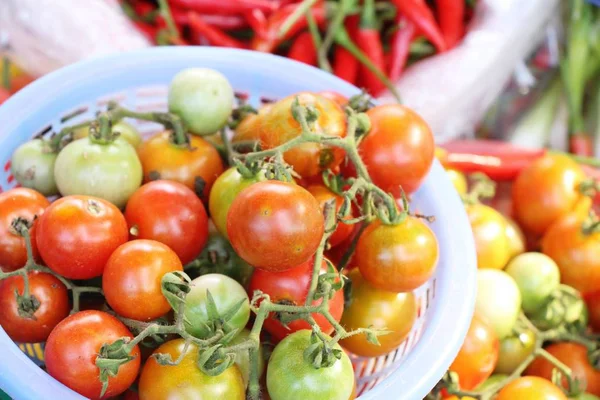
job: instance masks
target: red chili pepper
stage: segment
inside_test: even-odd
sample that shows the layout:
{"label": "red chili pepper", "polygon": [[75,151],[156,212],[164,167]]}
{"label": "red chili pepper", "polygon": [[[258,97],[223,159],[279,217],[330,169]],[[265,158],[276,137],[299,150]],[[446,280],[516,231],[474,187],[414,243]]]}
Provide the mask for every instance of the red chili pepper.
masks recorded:
{"label": "red chili pepper", "polygon": [[280,5],[278,1],[268,0],[169,0],[169,3],[173,6],[195,11],[204,14],[225,14],[229,15],[234,14],[238,14],[242,15],[254,9],[258,9],[266,13],[271,13],[278,9]]}
{"label": "red chili pepper", "polygon": [[581,156],[590,157],[594,156],[594,144],[591,136],[587,134],[583,133],[576,133],[571,136],[569,144],[570,150],[573,154]]}
{"label": "red chili pepper", "polygon": [[430,8],[425,3],[420,0],[392,0],[398,9],[399,13],[405,16],[408,20],[412,21],[415,25],[432,43],[440,53],[448,49],[445,42],[439,27]]}
{"label": "red chili pepper", "polygon": [[[242,29],[248,27],[248,22],[241,16],[231,15],[206,14],[201,17],[207,24],[225,30],[231,30]],[[172,8],[171,12],[174,20],[177,26],[189,25],[189,20],[188,11],[178,8]]]}
{"label": "red chili pepper", "polygon": [[288,58],[305,63],[311,65],[316,65],[317,60],[317,56],[316,49],[311,33],[307,31],[303,32],[297,37],[292,45],[288,54]]}
{"label": "red chili pepper", "polygon": [[359,66],[359,61],[347,50],[341,46],[336,46],[334,52],[334,60],[333,71],[336,76],[347,81],[348,82],[354,84],[356,83],[358,74]]}
{"label": "red chili pepper", "polygon": [[413,22],[402,16],[398,20],[398,29],[394,34],[392,39],[391,60],[389,70],[389,77],[394,82],[398,80],[402,73],[410,55],[410,46],[416,35],[417,31]]}
{"label": "red chili pepper", "polygon": [[458,44],[464,33],[465,4],[465,0],[436,0],[436,3],[441,32],[448,48],[452,48]]}
{"label": "red chili pepper", "polygon": [[241,42],[231,37],[218,28],[207,24],[199,15],[194,12],[189,12],[188,16],[190,26],[195,33],[200,34],[213,46],[240,48],[245,48],[245,45]]}
{"label": "red chili pepper", "polygon": [[[380,36],[375,13],[375,5],[374,0],[365,0],[363,4],[363,8],[359,25],[354,36],[351,36],[357,45],[373,63],[380,70],[385,71],[385,62],[382,42]],[[385,87],[381,80],[367,68],[361,65],[360,69],[364,85],[368,92],[374,95],[379,94]]]}
{"label": "red chili pepper", "polygon": [[253,31],[256,36],[262,39],[266,38],[267,32],[267,19],[264,12],[259,9],[253,9],[245,14],[245,18],[247,22]]}

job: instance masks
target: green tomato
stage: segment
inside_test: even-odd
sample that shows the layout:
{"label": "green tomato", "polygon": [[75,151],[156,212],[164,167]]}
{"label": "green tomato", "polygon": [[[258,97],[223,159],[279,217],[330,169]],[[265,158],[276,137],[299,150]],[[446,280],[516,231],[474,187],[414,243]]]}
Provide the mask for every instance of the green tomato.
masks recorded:
{"label": "green tomato", "polygon": [[495,374],[491,376],[476,388],[476,392],[481,392],[500,382],[501,382],[507,378],[507,375],[501,374]]}
{"label": "green tomato", "polygon": [[354,384],[354,376],[352,364],[349,358],[337,343],[334,347],[341,351],[341,358],[330,367],[316,369],[304,359],[304,352],[311,344],[311,330],[300,330],[286,337],[276,346],[270,358],[267,369],[267,384],[268,392],[272,400],[348,400],[353,390]]}
{"label": "green tomato", "polygon": [[521,295],[518,286],[512,277],[502,270],[488,269],[478,269],[478,284],[476,302],[476,312],[487,320],[493,327],[499,339],[503,339],[512,333],[521,309]]}
{"label": "green tomato", "polygon": [[[235,363],[238,367],[241,373],[244,382],[244,386],[247,388],[249,381],[250,370],[250,366],[249,351],[243,351],[236,354]],[[250,334],[250,330],[244,328],[228,345],[230,346],[238,344],[247,340]],[[259,346],[258,363],[259,378],[261,377],[264,371],[265,364],[262,346]]]}
{"label": "green tomato", "polygon": [[141,163],[134,148],[124,139],[118,138],[113,142],[106,144],[94,143],[92,139],[84,138],[72,142],[63,149],[59,154],[56,161],[54,173],[56,183],[60,192],[63,196],[72,195],[87,195],[102,198],[121,208],[125,206],[129,198],[141,185],[143,176]]}
{"label": "green tomato", "polygon": [[528,330],[519,334],[518,336],[510,336],[503,339],[500,344],[498,360],[496,365],[495,372],[501,374],[511,374],[534,350],[536,338],[534,333]]}
{"label": "green tomato", "polygon": [[560,327],[571,332],[582,332],[586,330],[589,319],[589,313],[586,305],[582,298],[577,294],[573,293],[564,293],[562,290],[554,294],[549,302],[528,316],[531,322],[539,329],[543,331]]}
{"label": "green tomato", "polygon": [[[139,132],[130,124],[124,121],[118,121],[112,128],[112,132],[118,132],[120,138],[124,139],[128,142],[135,148],[139,147],[143,140]],[[78,129],[73,132],[73,138],[76,140],[88,137],[89,135],[89,127],[84,127]]]}
{"label": "green tomato", "polygon": [[569,398],[571,399],[574,400],[600,400],[600,397],[598,397],[592,394],[587,393],[583,393],[577,396]]}
{"label": "green tomato", "polygon": [[248,295],[245,290],[238,282],[227,276],[220,274],[209,274],[198,277],[191,282],[191,290],[186,296],[184,313],[186,331],[195,336],[201,339],[207,339],[212,333],[209,327],[212,321],[209,315],[208,309],[209,305],[207,293],[209,290],[214,302],[220,317],[234,306],[243,300],[243,304],[227,323],[230,328],[241,330],[245,327],[249,320],[250,314],[250,307]]}
{"label": "green tomato", "polygon": [[203,136],[213,134],[225,126],[232,112],[234,104],[234,92],[229,82],[224,75],[217,71],[203,68],[189,68],[178,73],[171,82],[168,95],[169,111],[180,116],[191,133]]}
{"label": "green tomato", "polygon": [[560,273],[557,264],[549,257],[541,253],[531,252],[516,256],[507,266],[506,271],[516,281],[522,296],[522,305],[523,311],[527,314],[534,312],[543,306],[548,300],[552,292],[556,290],[560,283]]}
{"label": "green tomato", "polygon": [[42,139],[34,139],[23,144],[16,149],[11,159],[11,172],[19,184],[24,187],[33,189],[39,192],[45,196],[52,196],[58,194],[58,189],[55,182],[54,173],[55,164],[57,157],[57,153],[53,152],[48,142]]}

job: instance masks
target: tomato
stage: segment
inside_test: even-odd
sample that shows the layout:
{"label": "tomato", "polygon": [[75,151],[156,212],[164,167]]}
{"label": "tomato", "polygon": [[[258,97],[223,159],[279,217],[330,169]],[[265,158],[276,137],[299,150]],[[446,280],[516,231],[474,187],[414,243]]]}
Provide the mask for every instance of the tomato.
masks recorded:
{"label": "tomato", "polygon": [[183,271],[181,262],[176,254],[172,250],[162,243],[150,240],[133,240],[118,247],[107,262],[103,275],[102,285],[107,302],[115,312],[124,317],[142,321],[147,321],[155,319],[170,311],[171,307],[162,293],[161,286],[162,277],[168,272]]}
{"label": "tomato", "polygon": [[227,237],[227,216],[232,203],[236,196],[245,188],[259,181],[266,179],[262,171],[254,177],[245,178],[235,167],[231,167],[218,177],[214,184],[213,189],[210,193],[209,204],[209,209],[211,217],[216,227],[220,233]]}
{"label": "tomato", "polygon": [[584,233],[583,228],[584,219],[581,214],[573,213],[561,218],[550,227],[542,239],[542,252],[549,256],[557,263],[560,273],[562,283],[573,287],[584,294],[597,291],[600,287],[600,263],[598,263],[598,254],[600,254],[600,232]]}
{"label": "tomato", "polygon": [[38,191],[45,196],[52,196],[58,194],[58,190],[54,176],[54,170],[57,154],[52,151],[48,142],[42,139],[34,139],[23,144],[16,149],[11,158],[11,172],[16,180],[21,186],[33,189]]}
{"label": "tomato", "polygon": [[178,146],[170,142],[171,131],[158,133],[139,146],[138,153],[142,164],[144,175],[144,183],[152,180],[161,179],[176,181],[182,183],[194,191],[198,182],[204,182],[203,198],[207,200],[216,178],[223,172],[223,163],[217,150],[207,141],[199,137],[191,136],[189,147]]}
{"label": "tomato", "polygon": [[36,239],[40,254],[47,266],[57,273],[69,279],[90,279],[101,275],[110,256],[116,248],[128,240],[128,233],[127,224],[121,212],[112,204],[104,200],[88,196],[69,196],[60,199],[51,204],[37,221],[36,228]]}
{"label": "tomato", "polygon": [[177,73],[169,85],[168,101],[169,111],[178,115],[192,133],[203,136],[213,134],[225,126],[232,112],[234,105],[234,91],[226,77],[219,72],[211,69],[201,68],[189,68]]}
{"label": "tomato", "polygon": [[535,161],[521,172],[513,184],[512,193],[513,207],[516,219],[525,230],[540,235],[544,233],[554,221],[563,215],[573,210],[581,200],[582,196],[578,189],[581,182],[586,179],[586,175],[576,162],[566,155],[549,154]]}
{"label": "tomato", "polygon": [[252,266],[270,271],[283,271],[306,262],[317,250],[324,232],[324,221],[318,201],[305,189],[294,184],[277,181],[266,181],[253,184],[240,192],[231,205],[227,218],[227,230],[232,246],[239,255]]}
{"label": "tomato", "polygon": [[[257,289],[269,295],[272,302],[285,304],[304,305],[309,291],[314,262],[312,258],[302,264],[282,272],[272,272],[256,269],[252,276],[248,291],[251,297]],[[310,323],[300,319],[288,323],[287,328],[283,326],[274,313],[265,320],[264,327],[278,342],[291,333],[304,329],[310,329]],[[344,302],[343,290],[339,290],[329,302],[329,311],[337,322],[342,317]],[[321,314],[313,313],[313,317],[323,332],[329,334],[333,332],[333,327]],[[327,263],[323,259],[320,274],[327,273]],[[316,305],[321,303],[323,299],[319,299],[311,304]]]}
{"label": "tomato", "polygon": [[354,270],[349,273],[352,284],[351,296],[349,304],[344,311],[341,322],[345,329],[349,331],[363,327],[371,327],[377,329],[385,329],[391,332],[378,337],[381,346],[369,343],[365,335],[357,335],[344,339],[339,343],[346,349],[357,355],[365,357],[375,357],[386,354],[398,347],[408,336],[417,318],[417,301],[414,293],[397,293],[380,290],[372,286],[363,278],[358,270]]}
{"label": "tomato", "polygon": [[434,140],[431,130],[425,121],[413,111],[403,106],[396,104],[388,104],[372,108],[367,112],[372,124],[372,128],[359,145],[359,152],[375,184],[384,190],[392,192],[396,197],[400,197],[400,187],[408,194],[415,192],[429,172],[434,158]]}
{"label": "tomato", "polygon": [[362,275],[370,284],[379,289],[396,292],[407,292],[417,288],[429,280],[435,271],[439,255],[439,246],[434,233],[422,220],[416,217],[408,216],[404,221],[397,225],[385,225],[378,221],[371,224],[362,232],[357,245],[354,261],[358,266]]}
{"label": "tomato", "polygon": [[521,377],[510,383],[501,390],[495,400],[567,400],[567,398],[560,388],[557,387],[548,380],[536,377]]}
{"label": "tomato", "polygon": [[528,330],[522,333],[504,338],[500,343],[500,349],[498,359],[495,370],[496,373],[503,374],[511,374],[534,350],[536,340],[535,335],[532,331]]}
{"label": "tomato", "polygon": [[459,380],[460,388],[464,390],[473,390],[491,376],[498,359],[499,345],[499,341],[492,327],[476,316],[474,316],[464,342],[457,356],[451,365],[449,369],[459,375]]}
{"label": "tomato", "polygon": [[0,324],[12,340],[24,343],[37,343],[45,341],[52,330],[58,323],[69,315],[70,309],[68,293],[64,284],[51,274],[38,272],[28,272],[30,294],[40,303],[32,318],[26,318],[19,315],[16,293],[24,295],[24,282],[22,276],[13,276],[0,281]]}
{"label": "tomato", "polygon": [[582,393],[575,397],[570,398],[573,400],[600,400],[600,397],[587,393]]}
{"label": "tomato", "polygon": [[[142,138],[140,134],[135,127],[128,123],[124,121],[120,121],[112,126],[112,132],[114,133],[118,132],[120,137],[130,143],[134,148],[138,148],[142,142]],[[88,137],[89,135],[89,127],[83,127],[85,128],[76,129],[73,133],[73,138],[76,140]]]}
{"label": "tomato", "polygon": [[513,278],[504,271],[492,269],[479,269],[477,278],[478,282],[476,302],[476,311],[478,315],[486,319],[494,329],[499,339],[503,339],[512,333],[521,309],[521,296],[519,288]]}
{"label": "tomato", "polygon": [[189,263],[199,255],[207,240],[208,234],[208,218],[203,204],[193,191],[181,183],[163,180],[147,183],[134,193],[127,205],[125,217],[130,228],[134,228],[134,236],[140,239],[146,239],[155,240],[169,246],[179,257],[183,264]]}
{"label": "tomato", "polygon": [[480,204],[466,205],[467,213],[475,241],[477,256],[478,268],[484,268],[503,269],[510,258],[511,254],[511,250],[509,241],[506,235],[507,223],[505,218],[497,211],[486,205]]}
{"label": "tomato", "polygon": [[[49,205],[49,201],[41,194],[33,190],[25,188],[15,188],[0,194],[0,270],[8,272],[13,271],[22,267],[27,263],[27,257],[25,240],[13,230],[12,225],[13,221],[18,217],[31,221],[40,216]],[[30,236],[34,257],[38,255],[34,231],[32,231]]]}
{"label": "tomato", "polygon": [[262,117],[270,111],[272,104],[268,103],[259,108],[257,114],[249,114],[238,124],[231,139],[232,143],[249,142],[260,142],[260,136]]}
{"label": "tomato", "polygon": [[[242,375],[244,383],[244,387],[247,388],[249,382],[250,370],[250,357],[248,351],[243,351],[236,354],[235,363],[238,367]],[[241,343],[248,339],[250,334],[250,330],[244,329],[227,345],[232,346]],[[263,375],[265,364],[262,346],[259,346],[258,357],[258,364],[259,378]]]}
{"label": "tomato", "polygon": [[[154,357],[150,358],[143,367],[139,382],[139,392],[140,400],[159,400],[170,399],[174,400],[195,399],[213,399],[242,400],[246,399],[244,385],[241,373],[236,365],[232,366],[217,376],[208,376],[201,371],[197,364],[199,357],[199,349],[191,343],[181,362],[177,365],[160,365]],[[182,339],[175,339],[165,343],[155,350],[153,354],[169,354],[172,360],[176,360],[184,350],[186,342]]]}
{"label": "tomato", "polygon": [[208,302],[207,292],[209,291],[214,301],[219,314],[221,315],[243,300],[242,305],[234,315],[227,323],[232,329],[242,330],[249,321],[250,313],[250,305],[248,297],[245,290],[239,283],[225,275],[217,274],[209,274],[198,277],[191,282],[191,291],[186,295],[184,314],[185,312],[185,323],[186,331],[195,336],[202,339],[208,338],[211,334],[208,328],[210,319],[207,306]]}
{"label": "tomato", "polygon": [[[600,371],[594,368],[590,363],[588,356],[588,352],[585,346],[575,343],[564,342],[551,344],[544,349],[571,369],[574,378],[578,380],[581,385],[588,393],[600,396]],[[552,372],[555,367],[551,363],[540,357],[539,357],[524,371],[528,375],[536,376],[550,380],[552,377]],[[567,385],[566,379],[563,379],[563,385]]]}
{"label": "tomato", "polygon": [[534,312],[529,314],[528,317],[533,324],[540,330],[544,331],[557,328],[565,329],[571,332],[577,332],[582,333],[587,329],[588,319],[588,313],[585,303],[581,297],[568,294],[570,295],[551,296],[548,302],[539,309]]}
{"label": "tomato", "polygon": [[[336,207],[335,211],[338,213],[344,202],[344,198],[341,196],[333,192],[324,185],[310,185],[307,189],[319,202],[322,210],[325,210],[325,205],[330,199],[335,199]],[[329,239],[329,245],[332,247],[336,246],[345,241],[351,234],[354,229],[352,225],[339,222],[336,229]],[[349,219],[353,218],[350,214]]]}
{"label": "tomato", "polygon": [[348,103],[348,98],[344,96],[339,93],[332,91],[322,91],[317,94],[321,96],[336,102],[339,106],[345,107]]}
{"label": "tomato", "polygon": [[511,259],[516,256],[525,252],[526,250],[526,239],[524,234],[521,229],[515,221],[505,216],[506,223],[506,235],[508,239],[510,257]]}
{"label": "tomato", "polygon": [[116,318],[101,311],[90,310],[79,312],[68,317],[58,324],[51,333],[46,343],[44,355],[47,371],[54,378],[85,397],[93,399],[113,397],[125,392],[131,385],[137,377],[140,366],[140,350],[136,345],[130,354],[134,358],[120,366],[116,375],[110,375],[108,382],[108,387],[104,396],[100,397],[102,385],[99,379],[100,371],[95,362],[101,348],[105,344],[109,344],[123,338],[134,339],[127,327]]}
{"label": "tomato", "polygon": [[560,280],[560,274],[559,269],[555,262],[549,257],[540,253],[531,252],[522,254],[516,257],[510,262],[506,268],[506,272],[513,278],[519,287],[522,298],[522,308],[525,313],[531,313],[542,307],[547,301],[552,293],[559,288]]}
{"label": "tomato", "polygon": [[0,87],[0,105],[6,101],[11,95],[11,93],[2,87]]}
{"label": "tomato", "polygon": [[118,138],[109,144],[96,143],[93,138],[73,141],[61,150],[56,160],[54,171],[55,180],[60,193],[64,196],[71,195],[83,195],[99,197],[111,202],[121,209],[125,206],[129,198],[140,186],[142,182],[142,167],[135,150],[125,139]]}
{"label": "tomato", "polygon": [[446,169],[446,173],[451,182],[459,195],[465,195],[468,189],[468,185],[467,180],[465,176],[461,171],[453,169]]}
{"label": "tomato", "polygon": [[[304,359],[304,351],[311,345],[311,330],[301,330],[288,336],[276,346],[270,358],[267,369],[267,386],[269,394],[272,400],[304,400],[309,399],[348,400],[353,390],[354,378],[353,368],[349,358],[342,350],[341,357],[330,367],[316,369]],[[336,344],[335,348],[341,351],[340,346]]]}
{"label": "tomato", "polygon": [[[267,113],[261,117],[259,126],[262,149],[270,149],[285,143],[300,135],[302,131],[300,124],[292,115],[292,104],[298,99],[301,105],[314,107],[319,115],[313,126],[316,133],[328,136],[342,137],[346,136],[346,128],[345,115],[341,107],[334,101],[316,94],[302,92],[285,98],[273,104]],[[344,156],[344,150],[317,143],[305,143],[284,153],[284,159],[302,177],[314,176],[329,168],[334,168],[342,163]]]}
{"label": "tomato", "polygon": [[592,329],[595,333],[600,333],[600,291],[596,291],[598,292],[590,293],[585,297],[585,301],[589,312],[589,324]]}

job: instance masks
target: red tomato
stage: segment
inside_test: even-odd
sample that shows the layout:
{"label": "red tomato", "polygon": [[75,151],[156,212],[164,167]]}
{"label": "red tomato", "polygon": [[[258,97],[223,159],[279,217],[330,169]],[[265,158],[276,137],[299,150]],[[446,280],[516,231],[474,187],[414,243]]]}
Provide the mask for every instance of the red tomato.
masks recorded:
{"label": "red tomato", "polygon": [[176,271],[183,271],[183,267],[177,255],[168,247],[162,243],[150,240],[135,240],[124,244],[115,251],[107,262],[103,277],[102,285],[108,304],[119,314],[125,317],[142,321],[155,319],[170,311],[171,307],[162,293],[161,286],[161,279],[166,273]]}
{"label": "red tomato", "polygon": [[260,133],[262,117],[268,113],[272,106],[272,103],[267,103],[258,110],[258,114],[249,114],[243,119],[235,129],[234,133],[231,139],[232,143],[249,142],[258,142],[260,139]]}
{"label": "red tomato", "polygon": [[371,130],[361,142],[359,146],[359,151],[363,160],[374,183],[382,189],[392,192],[396,197],[400,197],[400,187],[408,194],[412,193],[417,190],[427,175],[433,162],[435,153],[434,138],[428,125],[418,114],[403,106],[396,104],[389,104],[375,107],[366,112],[372,123]]}
{"label": "red tomato", "polygon": [[[41,194],[33,190],[25,188],[15,188],[0,194],[0,270],[7,272],[13,271],[22,267],[26,264],[27,258],[25,242],[24,238],[14,232],[11,225],[18,216],[32,222],[36,216],[40,216],[49,205],[49,201]],[[35,233],[30,235],[35,257],[38,255],[35,237]]]}
{"label": "red tomato", "polygon": [[[312,259],[294,268],[281,272],[269,272],[258,269],[253,272],[248,291],[250,298],[257,289],[269,295],[272,302],[299,305],[304,305],[310,285],[314,260]],[[289,323],[287,329],[281,324],[275,315],[271,314],[265,321],[264,327],[275,339],[279,341],[294,332],[304,329],[310,329],[310,325],[305,320],[296,320]],[[329,310],[336,321],[340,321],[343,311],[344,299],[343,290],[339,290],[329,304]],[[313,317],[323,332],[329,335],[333,330],[333,326],[320,314],[314,312]],[[321,274],[327,273],[327,265],[324,260],[321,267]],[[313,305],[321,304],[322,298],[317,301],[313,301]]]}
{"label": "red tomato", "polygon": [[[335,212],[338,212],[342,206],[344,201],[343,197],[333,192],[323,185],[310,185],[307,189],[317,200],[320,204],[322,210],[324,210],[326,202],[332,199],[335,199],[336,207]],[[345,241],[351,234],[353,230],[353,225],[351,225],[339,222],[336,229],[329,239],[329,245],[332,247],[336,246]],[[353,218],[350,214],[349,219]]]}
{"label": "red tomato", "polygon": [[30,294],[39,302],[39,306],[33,314],[33,318],[26,318],[19,315],[15,291],[23,296],[24,290],[24,282],[22,276],[13,276],[0,281],[0,325],[14,341],[25,343],[37,343],[45,341],[52,330],[58,323],[69,315],[70,309],[69,300],[67,289],[63,283],[51,274],[38,272],[28,272]]}
{"label": "red tomato", "polygon": [[137,345],[130,354],[134,358],[119,367],[117,375],[109,377],[108,388],[104,396],[100,397],[102,385],[99,379],[100,371],[95,362],[103,344],[110,344],[121,338],[134,339],[127,327],[117,319],[109,314],[99,311],[92,310],[79,312],[70,316],[57,325],[50,335],[46,344],[44,356],[48,373],[53,377],[70,388],[84,396],[92,399],[107,398],[119,395],[128,389],[137,377],[140,366],[140,351]]}
{"label": "red tomato", "polygon": [[535,377],[521,377],[504,387],[498,394],[495,400],[567,400],[567,398],[561,389],[548,380]]}
{"label": "red tomato", "polygon": [[324,230],[324,220],[318,202],[307,190],[294,184],[277,181],[262,181],[254,184],[240,192],[231,205],[227,219],[227,232],[234,250],[247,262],[255,267],[271,271],[283,271],[304,263],[314,254],[320,243]]}
{"label": "red tomato", "polygon": [[593,292],[595,293],[590,293],[584,298],[588,309],[589,315],[589,324],[592,329],[596,333],[600,333],[600,291]]}
{"label": "red tomato", "polygon": [[208,218],[203,203],[192,190],[180,183],[164,180],[157,180],[144,185],[133,194],[126,207],[125,216],[130,227],[137,231],[134,236],[140,239],[149,239],[158,241],[170,247],[179,257],[183,264],[189,263],[199,255],[207,241],[208,235]]}
{"label": "red tomato", "polygon": [[35,228],[37,245],[42,258],[48,267],[58,274],[70,279],[90,279],[101,275],[108,259],[114,250],[128,240],[128,231],[125,219],[117,207],[105,200],[89,196],[67,196],[52,203],[38,220]]}
{"label": "red tomato", "polygon": [[459,380],[460,388],[464,390],[472,390],[489,378],[493,372],[498,359],[500,343],[492,327],[476,316],[474,316],[464,342],[456,358],[450,367],[451,371],[456,372],[459,376]]}

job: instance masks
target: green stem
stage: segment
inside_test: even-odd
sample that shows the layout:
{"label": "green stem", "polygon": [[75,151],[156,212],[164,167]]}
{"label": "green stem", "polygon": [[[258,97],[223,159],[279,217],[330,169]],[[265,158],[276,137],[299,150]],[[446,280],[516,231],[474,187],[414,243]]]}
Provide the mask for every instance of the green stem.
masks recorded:
{"label": "green stem", "polygon": [[179,32],[173,19],[169,4],[168,4],[167,0],[158,0],[159,9],[161,14],[165,21],[170,34],[172,38],[179,38]]}
{"label": "green stem", "polygon": [[338,265],[338,269],[340,272],[344,270],[353,255],[357,245],[359,239],[361,235],[364,230],[368,225],[367,221],[363,221],[357,233],[353,238],[351,243],[346,251],[342,257]]}
{"label": "green stem", "polygon": [[2,77],[2,85],[6,90],[10,91],[11,87],[11,76],[10,65],[10,61],[7,57],[3,57],[2,64],[3,64]]}
{"label": "green stem", "polygon": [[314,259],[312,275],[309,290],[306,298],[305,305],[310,306],[314,300],[314,296],[318,286],[320,273],[323,260],[323,254],[328,240],[335,230],[337,226],[336,215],[335,209],[336,205],[335,200],[331,200],[325,204],[324,212],[325,226],[325,232],[322,238],[319,246],[315,254]]}
{"label": "green stem", "polygon": [[278,33],[278,37],[281,38],[285,36],[294,25],[303,15],[308,13],[311,7],[312,7],[316,4],[318,0],[303,0],[303,2],[295,9],[293,13],[288,16],[281,26]]}
{"label": "green stem", "polygon": [[[317,24],[312,12],[308,11],[305,13],[308,25],[308,29],[312,37],[315,49],[321,49],[323,41]],[[318,63],[320,68],[326,71],[332,71],[332,68],[327,57],[323,58],[318,56]]]}
{"label": "green stem", "polygon": [[[356,0],[341,0],[338,8],[335,12],[335,14],[330,23],[322,43],[318,50],[318,54],[319,64],[325,64],[325,60],[327,60],[327,55],[339,32],[344,30],[345,32],[344,21],[351,11],[354,6],[355,6]],[[331,68],[325,70],[331,73]]]}
{"label": "green stem", "polygon": [[230,166],[234,165],[234,158],[239,155],[238,154],[233,148],[232,144],[227,135],[227,131],[223,128],[220,132],[221,137],[224,144],[224,148],[228,163]]}

